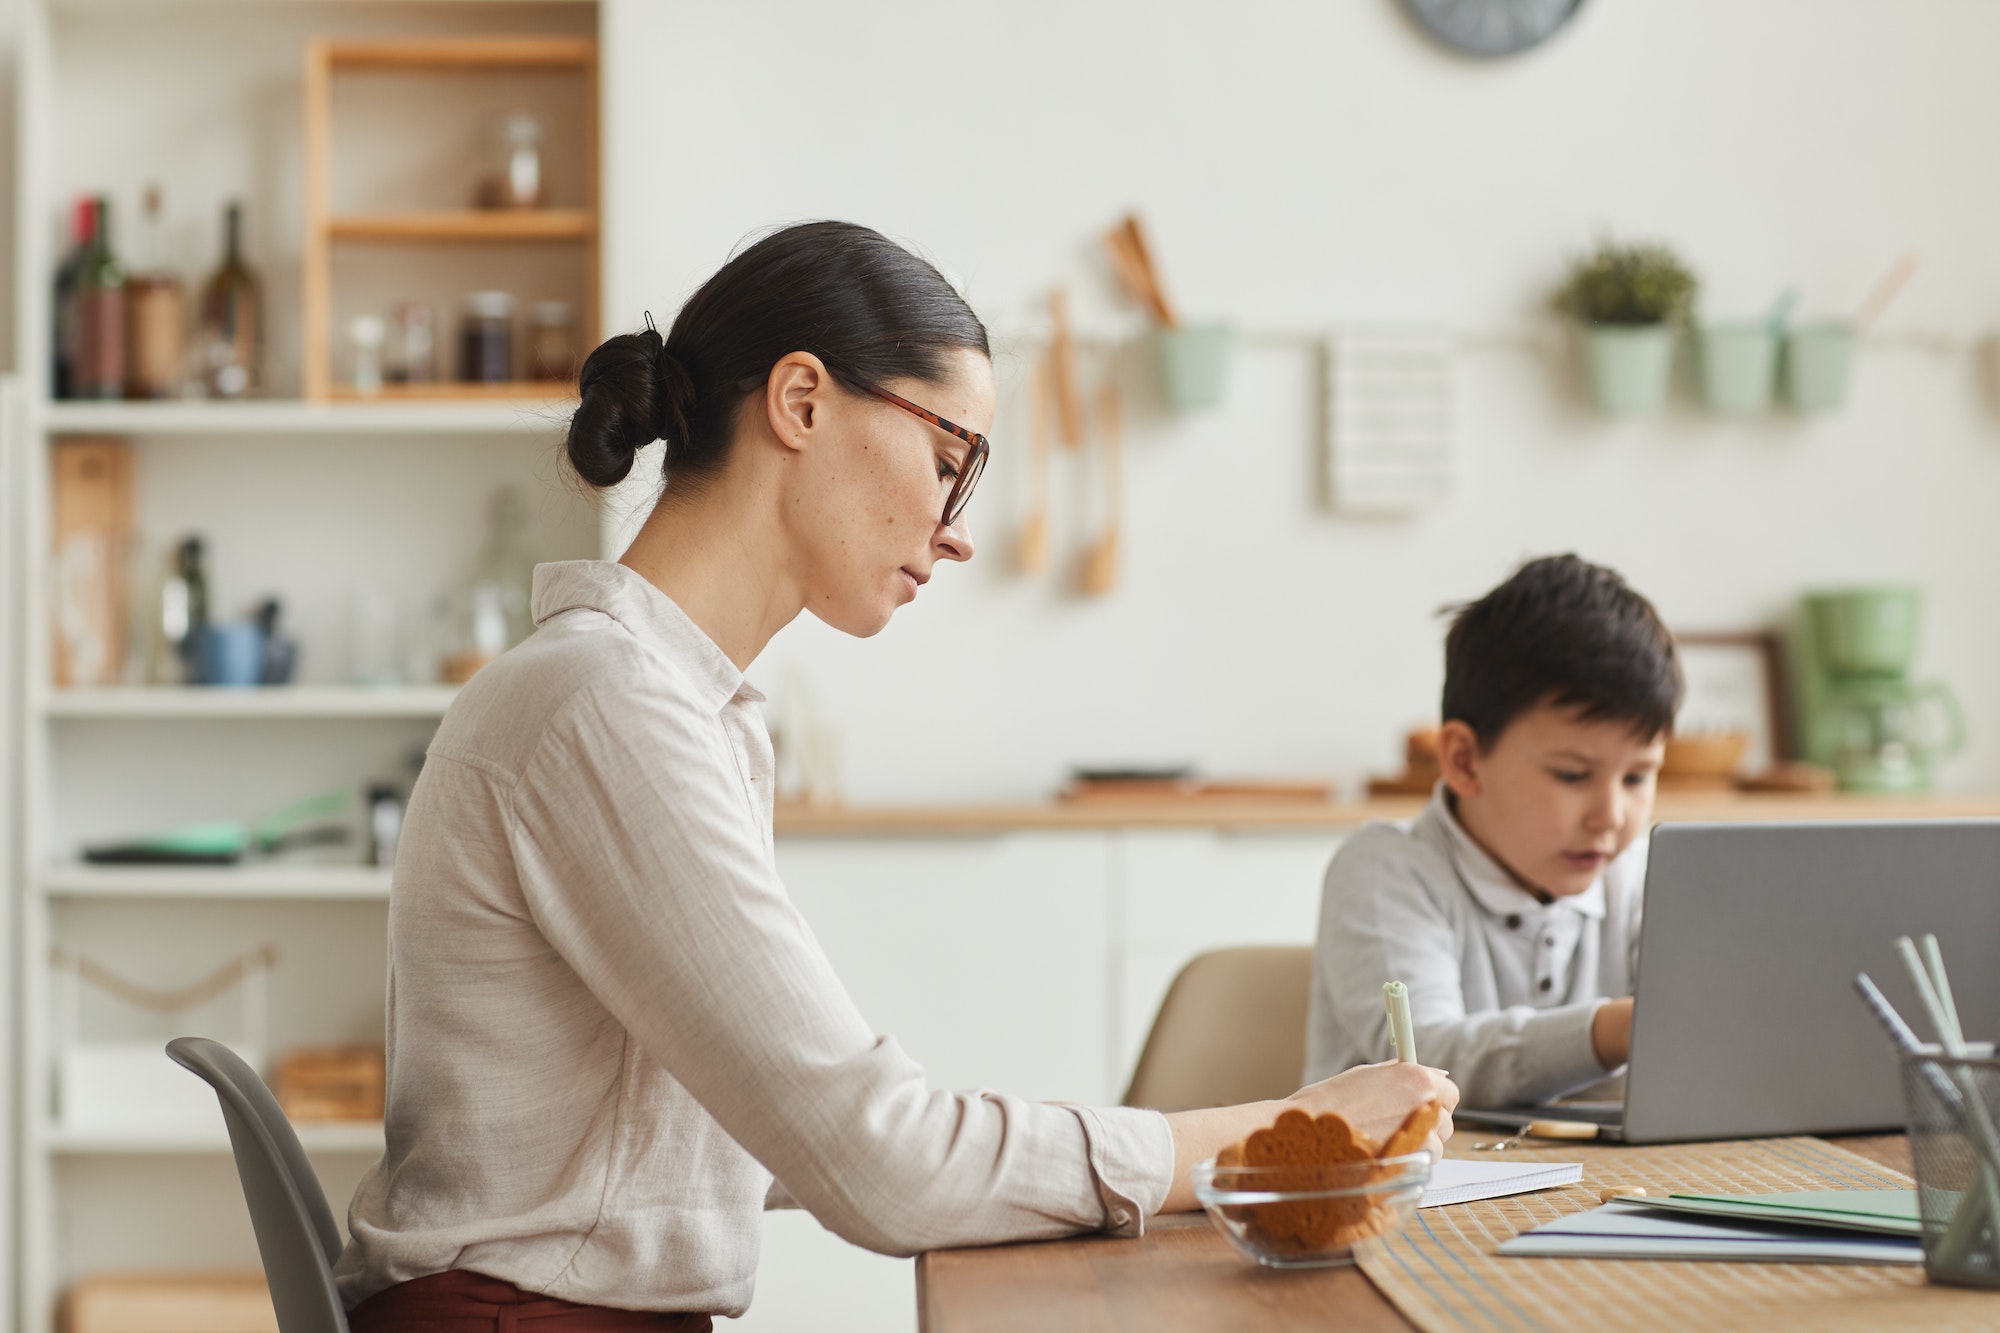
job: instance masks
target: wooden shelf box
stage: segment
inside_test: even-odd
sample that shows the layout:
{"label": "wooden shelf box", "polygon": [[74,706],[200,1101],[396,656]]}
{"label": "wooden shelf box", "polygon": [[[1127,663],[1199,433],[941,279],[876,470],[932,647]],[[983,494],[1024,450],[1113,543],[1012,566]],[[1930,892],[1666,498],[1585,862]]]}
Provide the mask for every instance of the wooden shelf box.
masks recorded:
{"label": "wooden shelf box", "polygon": [[[600,267],[596,41],[566,36],[456,36],[371,40],[314,39],[308,44],[304,77],[304,117],[306,185],[302,307],[303,390],[307,401],[320,403],[356,397],[351,385],[335,382],[335,259],[337,247],[462,247],[469,251],[508,245],[580,247],[582,254],[582,289],[571,294],[579,319],[575,330],[580,358],[598,330],[598,291]],[[338,213],[334,203],[334,96],[336,76],[346,73],[440,74],[455,79],[504,72],[571,72],[580,75],[585,105],[581,154],[585,176],[582,206],[487,210],[420,208],[392,212]],[[384,399],[550,400],[574,395],[567,383],[462,383],[454,380],[456,343],[450,310],[435,311],[439,380],[427,384],[385,386]],[[516,361],[524,361],[525,324],[516,316]]]}

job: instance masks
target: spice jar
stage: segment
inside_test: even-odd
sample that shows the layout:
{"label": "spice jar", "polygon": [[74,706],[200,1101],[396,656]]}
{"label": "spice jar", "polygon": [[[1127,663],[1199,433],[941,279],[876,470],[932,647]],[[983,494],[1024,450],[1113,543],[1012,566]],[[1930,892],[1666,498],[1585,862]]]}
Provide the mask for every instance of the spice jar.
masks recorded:
{"label": "spice jar", "polygon": [[351,347],[352,381],[356,393],[363,396],[372,396],[380,393],[383,385],[382,351],[385,335],[385,322],[377,315],[359,315],[350,321],[348,330]]}
{"label": "spice jar", "polygon": [[528,345],[529,378],[539,381],[572,381],[577,375],[574,338],[574,311],[570,303],[558,300],[537,301],[530,307]]}
{"label": "spice jar", "polygon": [[479,179],[474,201],[482,208],[540,208],[546,199],[542,173],[543,124],[532,112],[516,111],[505,116],[498,124],[498,167]]}
{"label": "spice jar", "polygon": [[496,291],[472,292],[466,299],[460,327],[460,381],[484,383],[506,382],[512,378],[512,327],[515,299],[508,293]]}
{"label": "spice jar", "polygon": [[428,383],[437,380],[437,356],[432,311],[428,305],[406,301],[396,306],[393,315],[384,368],[385,379],[393,383]]}

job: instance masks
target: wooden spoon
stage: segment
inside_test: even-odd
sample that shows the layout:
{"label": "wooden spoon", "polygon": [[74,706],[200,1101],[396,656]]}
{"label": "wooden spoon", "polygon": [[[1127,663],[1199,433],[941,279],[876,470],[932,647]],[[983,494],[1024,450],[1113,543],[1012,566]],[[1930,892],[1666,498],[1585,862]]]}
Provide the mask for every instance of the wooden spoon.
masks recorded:
{"label": "wooden spoon", "polygon": [[1020,534],[1017,552],[1017,567],[1024,574],[1040,573],[1046,566],[1048,554],[1049,467],[1055,424],[1055,407],[1050,384],[1052,373],[1048,358],[1036,360],[1030,379],[1030,506]]}
{"label": "wooden spoon", "polygon": [[1080,583],[1084,594],[1095,596],[1107,593],[1116,585],[1119,570],[1123,499],[1122,474],[1122,424],[1120,399],[1116,383],[1107,377],[1099,392],[1098,407],[1100,442],[1104,465],[1106,494],[1106,520],[1102,531],[1085,553],[1081,568]]}
{"label": "wooden spoon", "polygon": [[1065,446],[1073,449],[1082,447],[1086,428],[1084,407],[1078,381],[1076,346],[1070,322],[1066,289],[1058,288],[1050,294],[1050,311],[1052,323],[1050,354],[1053,376],[1053,387],[1060,427],[1060,438]]}

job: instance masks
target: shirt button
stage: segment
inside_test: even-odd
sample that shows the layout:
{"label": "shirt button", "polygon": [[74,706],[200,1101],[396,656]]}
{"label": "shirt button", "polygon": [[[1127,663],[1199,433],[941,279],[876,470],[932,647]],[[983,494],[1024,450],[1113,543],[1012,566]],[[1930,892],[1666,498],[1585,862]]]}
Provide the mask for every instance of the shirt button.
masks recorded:
{"label": "shirt button", "polygon": [[1523,923],[1522,917],[1518,914],[1508,915],[1505,921],[1506,926],[1511,930],[1516,930],[1520,929]]}
{"label": "shirt button", "polygon": [[1552,988],[1552,979],[1548,978],[1543,978],[1539,984],[1539,990],[1544,993],[1549,992]]}
{"label": "shirt button", "polygon": [[1130,1220],[1130,1215],[1125,1211],[1121,1209],[1113,1212],[1111,1219],[1114,1225],[1121,1227],[1128,1224]]}
{"label": "shirt button", "polygon": [[1543,943],[1545,947],[1554,947],[1556,944],[1556,939],[1552,936],[1544,938]]}

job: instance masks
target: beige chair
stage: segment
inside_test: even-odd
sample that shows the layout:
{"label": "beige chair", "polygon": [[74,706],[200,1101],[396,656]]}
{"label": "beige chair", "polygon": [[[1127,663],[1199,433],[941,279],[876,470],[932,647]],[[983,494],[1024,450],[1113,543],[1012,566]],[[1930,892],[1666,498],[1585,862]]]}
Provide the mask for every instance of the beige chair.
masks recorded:
{"label": "beige chair", "polygon": [[1304,1065],[1312,951],[1308,946],[1233,947],[1201,954],[1187,963],[1174,980],[1155,1019],[1124,1099],[1124,1105],[1169,1111],[1205,1108],[1286,1096],[1299,1088]]}

